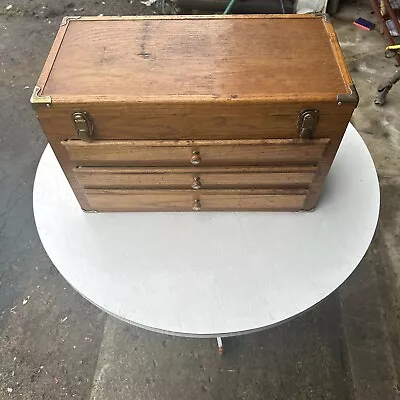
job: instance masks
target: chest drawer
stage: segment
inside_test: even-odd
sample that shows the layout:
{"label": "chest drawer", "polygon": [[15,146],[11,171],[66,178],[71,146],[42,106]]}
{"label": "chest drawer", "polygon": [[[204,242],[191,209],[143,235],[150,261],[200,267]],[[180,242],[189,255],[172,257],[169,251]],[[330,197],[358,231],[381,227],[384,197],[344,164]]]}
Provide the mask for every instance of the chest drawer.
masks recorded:
{"label": "chest drawer", "polygon": [[317,171],[317,166],[310,166],[276,167],[233,167],[229,168],[219,167],[209,168],[205,167],[187,168],[183,167],[171,169],[127,167],[123,168],[113,167],[82,167],[73,169],[80,184],[85,188],[147,188],[196,189],[241,188],[299,187],[309,187]]}
{"label": "chest drawer", "polygon": [[303,207],[308,191],[299,189],[283,190],[276,189],[268,190],[203,190],[199,191],[187,190],[139,190],[105,189],[86,189],[85,194],[93,210],[102,211],[214,211],[229,211],[235,210],[248,211],[299,210]]}
{"label": "chest drawer", "polygon": [[221,140],[199,141],[128,141],[101,140],[90,142],[86,142],[79,140],[68,140],[62,142],[68,153],[70,159],[78,166],[203,166],[270,165],[282,163],[311,164],[317,163],[321,160],[329,142],[329,139],[304,140],[300,139],[270,139],[268,140]]}

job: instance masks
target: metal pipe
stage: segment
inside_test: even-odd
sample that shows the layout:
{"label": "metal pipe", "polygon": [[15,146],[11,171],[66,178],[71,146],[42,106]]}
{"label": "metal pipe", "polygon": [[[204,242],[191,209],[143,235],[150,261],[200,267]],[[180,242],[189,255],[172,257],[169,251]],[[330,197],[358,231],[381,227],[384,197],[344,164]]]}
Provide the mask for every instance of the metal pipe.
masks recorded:
{"label": "metal pipe", "polygon": [[229,4],[228,5],[224,11],[223,14],[225,15],[230,13],[232,8],[234,5],[236,1],[237,0],[230,0]]}

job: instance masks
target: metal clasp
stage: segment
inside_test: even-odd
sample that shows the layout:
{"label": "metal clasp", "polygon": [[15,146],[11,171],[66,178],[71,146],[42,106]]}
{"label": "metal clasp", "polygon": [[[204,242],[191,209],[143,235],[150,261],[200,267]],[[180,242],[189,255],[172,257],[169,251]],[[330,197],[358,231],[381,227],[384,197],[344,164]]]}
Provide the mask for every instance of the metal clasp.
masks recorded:
{"label": "metal clasp", "polygon": [[304,139],[311,139],[314,135],[318,119],[319,114],[318,110],[303,110],[299,115],[297,124],[297,128],[301,138]]}
{"label": "metal clasp", "polygon": [[72,118],[75,129],[79,138],[87,142],[91,141],[94,129],[94,125],[91,117],[89,113],[84,111],[77,111],[72,114]]}

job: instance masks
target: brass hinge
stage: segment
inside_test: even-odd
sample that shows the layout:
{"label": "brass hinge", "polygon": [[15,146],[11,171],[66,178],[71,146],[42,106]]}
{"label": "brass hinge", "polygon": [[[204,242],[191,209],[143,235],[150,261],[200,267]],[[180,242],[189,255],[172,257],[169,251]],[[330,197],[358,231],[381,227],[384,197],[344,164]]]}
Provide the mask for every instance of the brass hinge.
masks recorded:
{"label": "brass hinge", "polygon": [[51,96],[41,96],[40,93],[41,89],[39,86],[35,86],[33,92],[31,96],[30,101],[33,106],[35,106],[39,104],[45,104],[49,107],[51,106],[52,100]]}
{"label": "brass hinge", "polygon": [[298,118],[297,125],[297,129],[301,139],[311,139],[314,135],[318,119],[319,111],[314,109],[305,110],[300,113]]}
{"label": "brass hinge", "polygon": [[92,138],[94,127],[93,121],[89,113],[85,111],[77,111],[72,114],[72,120],[76,131],[79,138],[85,141],[90,142]]}

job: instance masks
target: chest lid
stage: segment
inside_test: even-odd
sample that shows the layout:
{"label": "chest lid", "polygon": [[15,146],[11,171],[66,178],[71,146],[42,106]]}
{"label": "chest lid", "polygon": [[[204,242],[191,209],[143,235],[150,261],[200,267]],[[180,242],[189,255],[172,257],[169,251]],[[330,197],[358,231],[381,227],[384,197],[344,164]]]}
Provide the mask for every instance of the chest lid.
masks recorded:
{"label": "chest lid", "polygon": [[32,103],[133,102],[188,102],[229,100],[289,101],[347,101],[356,104],[357,98],[332,26],[324,16],[296,15],[266,15],[232,16],[116,17],[66,17],[63,21],[32,98]]}

